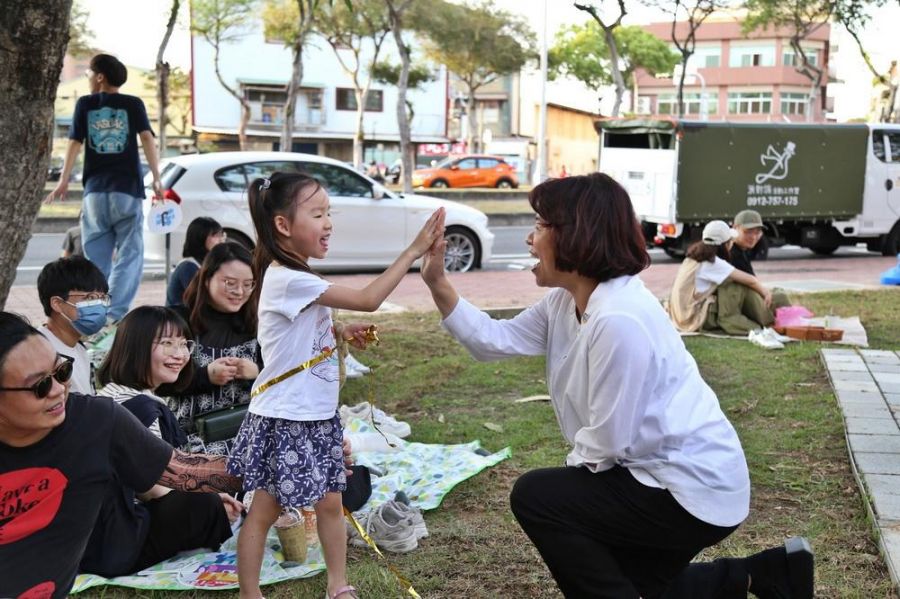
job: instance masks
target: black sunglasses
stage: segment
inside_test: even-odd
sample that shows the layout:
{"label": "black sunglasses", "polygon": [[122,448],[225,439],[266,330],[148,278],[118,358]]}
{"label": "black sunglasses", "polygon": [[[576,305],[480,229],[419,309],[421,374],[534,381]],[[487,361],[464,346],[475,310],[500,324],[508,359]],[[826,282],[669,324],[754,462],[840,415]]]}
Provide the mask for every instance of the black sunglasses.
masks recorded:
{"label": "black sunglasses", "polygon": [[63,355],[58,355],[58,358],[62,358],[63,362],[58,365],[54,370],[43,377],[33,385],[28,387],[0,387],[0,391],[32,391],[38,399],[43,399],[49,394],[53,386],[53,378],[60,384],[65,384],[71,379],[74,368],[73,364],[74,358]]}

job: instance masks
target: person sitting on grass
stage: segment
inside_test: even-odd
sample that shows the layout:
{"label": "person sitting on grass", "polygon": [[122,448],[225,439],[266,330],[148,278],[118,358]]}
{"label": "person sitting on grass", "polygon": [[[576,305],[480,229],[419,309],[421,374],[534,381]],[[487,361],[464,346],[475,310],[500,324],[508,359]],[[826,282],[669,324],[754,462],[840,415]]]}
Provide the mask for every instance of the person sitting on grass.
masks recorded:
{"label": "person sitting on grass", "polygon": [[166,298],[166,307],[176,307],[184,304],[183,297],[184,293],[194,276],[199,270],[202,262],[209,251],[216,245],[225,241],[227,237],[221,225],[211,217],[198,217],[191,221],[187,228],[182,252],[183,258],[176,266],[167,285]]}
{"label": "person sitting on grass", "polygon": [[69,258],[61,258],[45,265],[38,276],[37,285],[39,298],[47,319],[46,324],[39,329],[59,354],[71,357],[74,370],[70,385],[73,392],[91,395],[95,389],[91,359],[82,340],[100,331],[106,324],[109,301],[107,281],[100,270],[82,255]]}
{"label": "person sitting on grass", "polygon": [[546,377],[555,413],[570,449],[565,466],[531,470],[516,480],[510,498],[512,512],[541,555],[565,597],[665,598],[686,597],[746,597],[748,590],[761,598],[811,599],[813,592],[813,555],[806,540],[792,537],[787,544],[743,559],[720,559],[710,563],[689,563],[701,551],[726,539],[749,516],[750,480],[741,441],[660,304],[637,277],[651,262],[627,191],[607,175],[598,173],[546,181],[529,192],[529,202],[538,216],[526,242],[537,261],[532,270],[537,286],[551,288],[542,300],[510,320],[495,320],[459,297],[443,267],[446,242],[439,238],[425,256],[421,273],[442,316],[443,326],[479,361],[517,356],[546,356]]}
{"label": "person sitting on grass", "polygon": [[189,446],[194,450],[210,453],[229,455],[233,437],[212,439],[203,437],[195,425],[195,419],[216,410],[249,404],[251,387],[263,365],[257,334],[257,310],[253,292],[255,284],[252,268],[252,257],[249,251],[237,243],[227,242],[215,246],[208,253],[197,276],[193,278],[184,295],[185,305],[177,309],[189,322],[197,340],[193,351],[194,373],[189,385],[182,390],[171,390],[168,402],[182,429],[188,434]]}
{"label": "person sitting on grass", "polygon": [[[110,577],[132,573],[172,557],[180,551],[199,548],[215,549],[232,534],[230,525],[240,514],[243,505],[226,493],[189,493],[155,485],[142,493],[126,485],[110,488],[81,564],[82,571]],[[128,313],[119,324],[113,344],[98,372],[98,380],[103,386],[99,395],[112,398],[131,412],[152,432],[171,445],[179,447],[186,445],[186,438],[168,407],[155,393],[163,384],[180,388],[188,383],[192,374],[191,359],[192,340],[190,330],[182,318],[172,310],[164,307],[141,306]]]}
{"label": "person sitting on grass", "polygon": [[[4,517],[0,527],[0,597],[67,597],[102,509],[109,507],[105,501],[112,490],[120,487],[144,491],[158,484],[183,491],[212,492],[240,490],[240,480],[225,473],[223,456],[188,455],[178,451],[148,431],[129,411],[109,399],[68,392],[72,372],[71,361],[60,356],[45,337],[20,316],[0,311],[0,486],[4,491],[0,505]],[[117,508],[128,509],[133,505],[123,493]],[[127,563],[128,555],[113,556]],[[139,537],[131,537],[132,543],[139,544]],[[119,544],[127,539],[113,537]]]}
{"label": "person sitting on grass", "polygon": [[775,308],[790,305],[790,301],[782,291],[773,293],[755,277],[735,268],[727,260],[737,233],[723,221],[717,220],[709,223],[704,227],[701,240],[688,247],[685,259],[678,270],[668,302],[669,315],[678,330],[684,332],[695,332],[701,330],[722,330],[731,335],[744,335],[775,324]]}

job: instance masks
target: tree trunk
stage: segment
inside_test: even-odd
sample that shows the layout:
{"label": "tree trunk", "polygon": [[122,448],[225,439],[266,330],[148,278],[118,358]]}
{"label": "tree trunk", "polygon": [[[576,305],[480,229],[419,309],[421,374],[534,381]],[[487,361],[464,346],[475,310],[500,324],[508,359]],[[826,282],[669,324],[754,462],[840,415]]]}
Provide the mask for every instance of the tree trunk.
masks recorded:
{"label": "tree trunk", "polygon": [[[353,163],[359,169],[363,167],[364,159],[364,143],[365,139],[364,124],[365,99],[368,90],[368,86],[364,88],[355,87],[354,92],[357,104],[357,118],[356,129],[353,142]],[[373,144],[375,142],[373,134]]]}
{"label": "tree trunk", "polygon": [[166,132],[168,121],[167,113],[169,93],[168,84],[170,65],[164,61],[164,54],[174,29],[180,5],[180,0],[172,0],[170,14],[165,33],[158,50],[156,62],[157,88],[158,114],[158,133],[157,137],[159,148],[159,156],[162,160],[165,156],[167,143]]}
{"label": "tree trunk", "polygon": [[683,54],[682,66],[677,91],[677,103],[678,117],[681,118],[684,116],[684,103],[683,99],[684,91],[684,83],[686,75],[686,69],[690,54]]}
{"label": "tree trunk", "polygon": [[292,47],[293,60],[292,65],[292,74],[287,89],[287,95],[283,111],[283,118],[280,142],[280,150],[284,152],[288,152],[292,151],[293,145],[293,130],[296,108],[296,101],[303,71],[302,59],[303,39],[302,34],[300,34]]}
{"label": "tree trunk", "polygon": [[241,151],[246,151],[248,148],[248,144],[246,130],[251,114],[249,103],[243,100],[241,102],[241,118],[238,131],[239,145]]}
{"label": "tree trunk", "polygon": [[611,70],[616,91],[616,96],[614,105],[611,115],[616,118],[619,114],[622,101],[626,89],[620,66],[619,55],[617,45],[613,33],[613,28],[603,27],[605,40],[610,54]]}
{"label": "tree trunk", "polygon": [[401,171],[403,192],[412,192],[412,177],[413,165],[410,126],[407,109],[408,102],[407,97],[408,80],[410,67],[410,58],[409,49],[405,44],[402,38],[402,25],[400,15],[393,5],[389,3],[392,30],[395,42],[397,46],[401,61],[401,70],[398,85],[397,117],[400,137]]}
{"label": "tree trunk", "polygon": [[468,125],[466,137],[466,153],[472,153],[476,152],[475,143],[475,138],[477,127],[477,123],[475,109],[476,105],[475,98],[475,90],[470,85],[468,89],[467,108],[467,117]]}
{"label": "tree trunk", "polygon": [[238,101],[241,107],[241,114],[238,131],[239,149],[244,152],[247,148],[247,139],[246,130],[250,117],[250,106],[246,99],[243,97],[234,89],[226,83],[221,73],[219,64],[220,52],[220,45],[216,43],[211,42],[214,49],[214,70],[218,81],[227,92]]}
{"label": "tree trunk", "polygon": [[34,220],[43,198],[51,147],[55,98],[69,33],[70,0],[33,0],[28,2],[6,2],[0,14],[0,35],[3,54],[0,64],[0,80],[5,82],[0,88],[0,203],[0,270],[0,306],[4,306],[19,263],[25,252]]}

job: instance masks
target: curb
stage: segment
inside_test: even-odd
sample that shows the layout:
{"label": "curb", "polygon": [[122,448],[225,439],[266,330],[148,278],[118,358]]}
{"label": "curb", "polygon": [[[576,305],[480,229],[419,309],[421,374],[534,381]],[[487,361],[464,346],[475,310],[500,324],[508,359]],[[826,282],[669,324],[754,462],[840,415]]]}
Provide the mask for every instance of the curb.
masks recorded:
{"label": "curb", "polygon": [[[36,218],[32,227],[32,233],[64,233],[70,228],[79,224],[79,218],[53,217],[40,217]],[[534,214],[488,214],[488,227],[516,226],[531,226],[534,221]]]}

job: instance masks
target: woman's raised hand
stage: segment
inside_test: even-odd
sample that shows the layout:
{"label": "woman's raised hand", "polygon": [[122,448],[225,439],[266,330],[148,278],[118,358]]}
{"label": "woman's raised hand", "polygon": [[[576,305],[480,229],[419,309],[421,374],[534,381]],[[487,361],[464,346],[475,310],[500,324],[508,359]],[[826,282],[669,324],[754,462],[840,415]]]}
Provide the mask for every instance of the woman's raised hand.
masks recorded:
{"label": "woman's raised hand", "polygon": [[443,235],[445,219],[445,210],[443,207],[437,209],[429,218],[415,239],[409,247],[415,258],[419,258],[427,251],[431,248],[434,242],[438,237]]}
{"label": "woman's raised hand", "polygon": [[421,270],[421,276],[425,283],[430,286],[438,281],[445,275],[444,260],[445,252],[447,243],[442,232],[423,256],[423,262]]}

